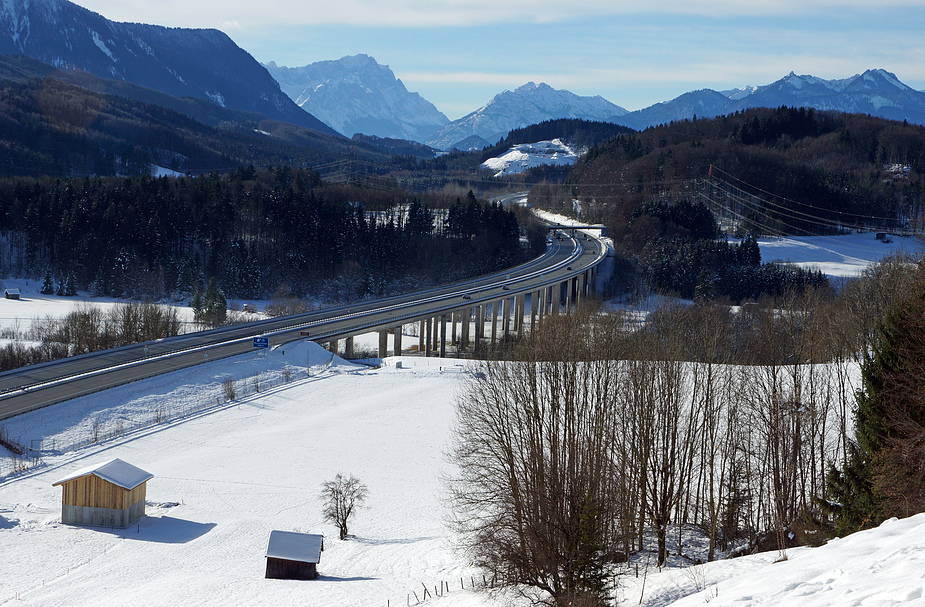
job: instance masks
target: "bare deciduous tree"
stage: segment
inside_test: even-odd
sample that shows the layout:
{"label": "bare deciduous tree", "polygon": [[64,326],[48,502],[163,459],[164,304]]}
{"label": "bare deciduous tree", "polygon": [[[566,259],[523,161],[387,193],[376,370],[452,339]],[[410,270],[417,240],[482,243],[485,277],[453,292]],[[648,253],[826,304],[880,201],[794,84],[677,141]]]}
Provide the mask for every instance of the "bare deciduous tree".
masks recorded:
{"label": "bare deciduous tree", "polygon": [[621,470],[616,467],[614,458],[616,418],[615,393],[619,385],[619,364],[595,357],[585,336],[595,332],[586,316],[576,319],[577,315],[548,321],[537,331],[518,362],[480,362],[458,400],[455,448],[451,456],[457,471],[446,481],[461,546],[473,562],[491,572],[501,586],[519,589],[535,603],[554,605],[598,605],[606,600],[613,577],[613,551],[619,539],[622,494]]}
{"label": "bare deciduous tree", "polygon": [[348,533],[348,522],[353,513],[366,499],[368,492],[366,485],[352,475],[346,479],[339,472],[334,480],[323,483],[321,497],[324,502],[323,517],[338,527],[340,540],[345,540]]}

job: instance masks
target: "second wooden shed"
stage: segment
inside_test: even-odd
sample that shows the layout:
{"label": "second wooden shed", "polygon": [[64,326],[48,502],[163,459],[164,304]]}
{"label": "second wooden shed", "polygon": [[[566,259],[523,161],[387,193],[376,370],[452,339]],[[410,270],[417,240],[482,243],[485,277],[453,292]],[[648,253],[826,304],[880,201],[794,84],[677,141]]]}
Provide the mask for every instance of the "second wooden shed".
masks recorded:
{"label": "second wooden shed", "polygon": [[318,578],[317,565],[320,561],[320,555],[323,550],[323,535],[309,534],[272,530],[269,537],[266,556],[267,560],[266,573],[265,578],[278,579],[310,580]]}

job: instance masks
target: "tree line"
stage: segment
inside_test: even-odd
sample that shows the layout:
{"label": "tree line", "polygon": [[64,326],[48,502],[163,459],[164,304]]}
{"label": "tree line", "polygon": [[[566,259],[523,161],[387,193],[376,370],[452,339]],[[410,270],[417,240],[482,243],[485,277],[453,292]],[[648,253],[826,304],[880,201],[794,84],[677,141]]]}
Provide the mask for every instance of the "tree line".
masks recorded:
{"label": "tree line", "polygon": [[[827,289],[792,292],[735,310],[710,304],[663,307],[650,312],[642,325],[637,314],[601,313],[590,309],[547,319],[508,353],[513,360],[480,362],[459,398],[452,460],[457,470],[448,480],[455,525],[468,556],[506,584],[524,589],[535,602],[556,605],[604,605],[613,588],[618,563],[642,548],[647,534],[656,539],[658,564],[667,562],[669,545],[677,545],[678,556],[694,560],[679,535],[683,526],[697,527],[708,539],[708,560],[736,548],[785,550],[796,543],[815,544],[834,532],[840,516],[821,506],[843,500],[830,471],[851,461],[858,369],[869,346],[881,343],[880,318],[900,300],[918,266],[900,258],[881,265],[837,292]],[[898,441],[890,459],[877,459],[894,475],[909,458],[919,462],[920,450],[902,452]],[[908,415],[884,437],[911,434]]]}
{"label": "tree line", "polygon": [[8,370],[58,359],[177,335],[183,332],[183,325],[175,308],[158,304],[137,302],[128,302],[115,305],[108,311],[90,304],[79,304],[62,318],[48,317],[34,319],[29,332],[24,337],[37,345],[27,345],[18,340],[9,342],[0,349],[0,371]]}
{"label": "tree line", "polygon": [[[572,198],[582,199],[586,219],[606,223],[617,241],[633,233],[630,224],[636,208],[667,192],[677,198],[689,195],[689,180],[708,178],[711,164],[736,177],[751,194],[773,193],[778,207],[762,210],[771,225],[780,210],[789,213],[791,227],[813,234],[832,230],[818,224],[821,218],[830,226],[849,216],[851,223],[863,224],[866,216],[880,228],[884,218],[917,219],[922,212],[925,180],[925,127],[861,115],[783,107],[774,109],[755,108],[712,119],[685,120],[619,135],[590,149],[567,178],[565,196],[546,191],[547,204],[570,205]],[[891,171],[894,166],[904,167],[900,174]],[[535,205],[543,204],[538,195]]]}
{"label": "tree line", "polygon": [[[438,195],[413,195],[400,190],[369,190],[347,185],[324,185],[315,171],[278,167],[260,171],[251,166],[223,175],[214,173],[198,177],[26,178],[0,180],[0,230],[9,237],[0,272],[42,276],[49,271],[60,284],[72,279],[77,287],[97,294],[142,299],[189,298],[214,278],[225,296],[250,300],[270,295],[284,282],[295,295],[349,299],[383,295],[437,281],[461,278],[518,263],[528,253],[520,246],[518,221],[512,212],[467,196],[465,201]],[[441,222],[451,207],[453,220]]]}

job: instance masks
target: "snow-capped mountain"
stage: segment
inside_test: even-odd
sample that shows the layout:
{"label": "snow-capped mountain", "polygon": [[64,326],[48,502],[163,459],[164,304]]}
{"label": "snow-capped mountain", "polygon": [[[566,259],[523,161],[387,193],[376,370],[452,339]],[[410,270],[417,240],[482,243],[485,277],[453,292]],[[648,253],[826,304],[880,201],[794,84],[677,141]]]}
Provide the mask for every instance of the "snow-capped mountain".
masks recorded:
{"label": "snow-capped mountain", "polygon": [[486,160],[481,164],[481,168],[492,171],[495,177],[506,175],[522,174],[529,169],[544,165],[554,165],[559,166],[576,164],[579,155],[574,149],[558,139],[533,143],[516,145],[503,155]]}
{"label": "snow-capped mountain", "polygon": [[718,92],[708,89],[686,93],[670,101],[663,102],[613,119],[612,122],[640,130],[644,129],[650,126],[696,117],[709,118],[729,113],[729,107],[732,102],[730,98]]}
{"label": "snow-capped mountain", "polygon": [[769,85],[758,87],[753,93],[737,101],[741,108],[758,106],[777,107],[782,105],[812,107],[819,110],[832,110],[851,113],[864,113],[891,119],[906,120],[917,123],[925,123],[925,92],[916,91],[899,81],[895,75],[882,69],[867,71],[849,78],[837,80],[827,80],[807,75],[797,75],[792,72],[785,77]]}
{"label": "snow-capped mountain", "polygon": [[793,72],[772,84],[756,87],[751,86],[720,92],[707,89],[686,93],[673,100],[657,104],[616,118],[613,122],[638,129],[669,122],[697,117],[709,118],[755,107],[810,107],[815,109],[868,114],[885,118],[925,124],[925,92],[917,91],[902,83],[891,73],[877,68],[846,79],[827,80],[809,75],[797,75]]}
{"label": "snow-capped mountain", "polygon": [[451,149],[464,139],[476,135],[489,142],[497,142],[511,130],[558,118],[575,118],[614,122],[613,118],[627,114],[625,109],[610,102],[599,96],[579,96],[566,90],[557,90],[544,83],[537,84],[530,82],[512,91],[505,91],[497,95],[483,107],[458,120],[449,123],[432,139],[427,142],[431,147],[444,150]]}
{"label": "snow-capped mountain", "polygon": [[322,61],[301,67],[291,68],[276,65],[273,61],[264,65],[280,85],[281,89],[301,107],[347,137],[360,133],[385,138],[395,138],[424,142],[450,121],[432,104],[416,93],[409,92],[401,81],[396,78],[388,66],[378,64],[372,57],[362,54],[329,61]]}
{"label": "snow-capped mountain", "polygon": [[82,70],[103,78],[127,81],[176,96],[209,100],[226,108],[260,113],[267,117],[300,125],[333,134],[329,128],[297,106],[284,94],[264,67],[219,30],[174,28],[132,23],[118,23],[65,0],[3,0],[0,4],[0,53],[29,56],[64,70]]}

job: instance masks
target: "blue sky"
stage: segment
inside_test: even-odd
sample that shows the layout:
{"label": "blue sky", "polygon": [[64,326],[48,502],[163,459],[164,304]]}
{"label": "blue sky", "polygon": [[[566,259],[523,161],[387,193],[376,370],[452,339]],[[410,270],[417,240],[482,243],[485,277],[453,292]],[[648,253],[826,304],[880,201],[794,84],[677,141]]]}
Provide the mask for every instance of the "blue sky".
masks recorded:
{"label": "blue sky", "polygon": [[495,94],[533,80],[582,95],[599,95],[630,110],[640,109],[691,90],[706,88],[719,90],[771,83],[792,71],[830,79],[845,78],[872,68],[886,69],[916,90],[925,90],[925,4],[920,0],[660,0],[581,0],[577,2],[542,0],[268,0],[256,1],[170,0],[78,0],[78,4],[116,21],[132,21],[176,27],[220,28],[261,63],[271,61],[291,67],[365,52],[390,68],[409,90],[417,92],[454,120],[486,104]]}

